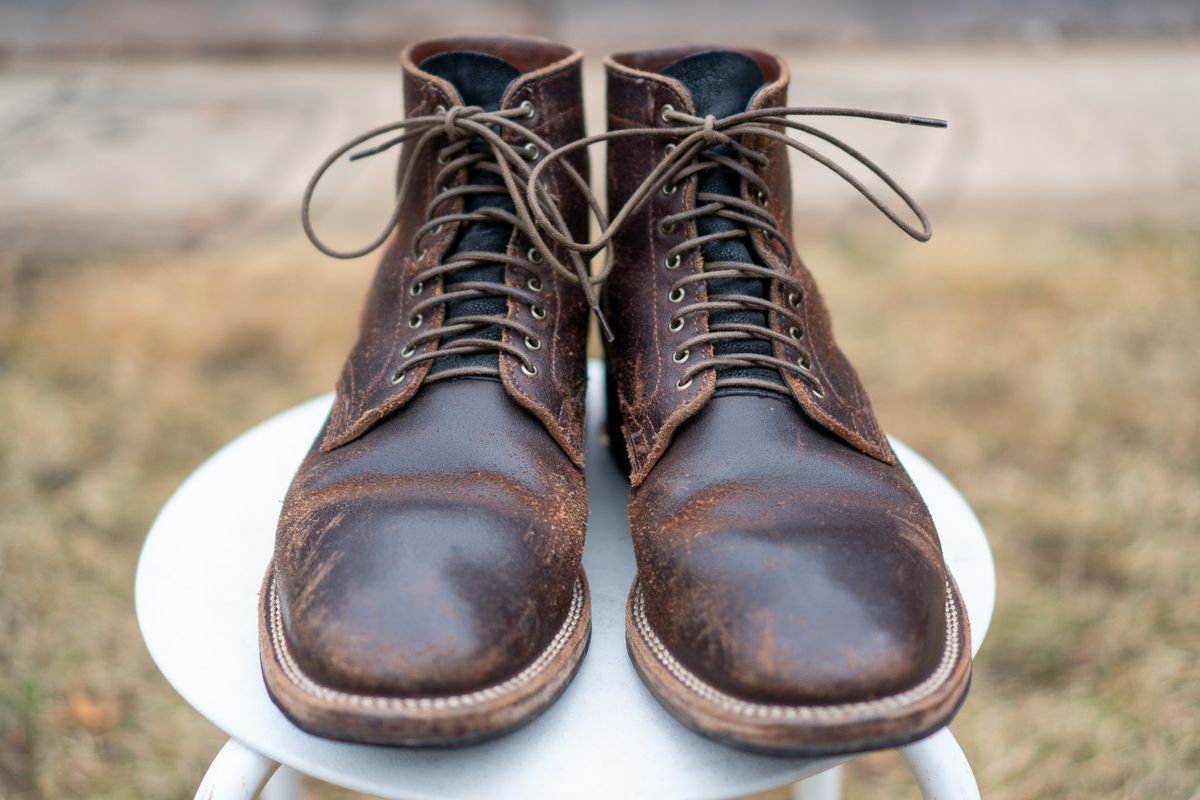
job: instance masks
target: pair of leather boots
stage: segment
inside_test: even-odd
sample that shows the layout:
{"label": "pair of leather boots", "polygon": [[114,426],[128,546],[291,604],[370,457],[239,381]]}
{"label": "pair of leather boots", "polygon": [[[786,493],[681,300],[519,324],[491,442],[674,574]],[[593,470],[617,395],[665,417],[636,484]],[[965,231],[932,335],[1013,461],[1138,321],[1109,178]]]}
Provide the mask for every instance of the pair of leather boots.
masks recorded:
{"label": "pair of leather boots", "polygon": [[[632,481],[630,520],[638,573],[628,599],[626,629],[632,662],[659,702],[691,729],[734,745],[770,752],[817,755],[897,745],[925,735],[950,720],[966,694],[971,668],[967,617],[926,507],[881,430],[855,372],[833,341],[827,310],[790,241],[789,146],[837,171],[916,239],[929,238],[928,222],[910,197],[866,157],[810,124],[814,116],[837,114],[924,125],[937,120],[844,109],[788,108],[788,67],[767,52],[689,47],[619,54],[607,59],[609,133],[584,138],[580,52],[539,39],[465,36],[419,43],[403,53],[407,117],[340,147],[319,169],[304,199],[305,230],[326,253],[349,258],[387,244],[331,412],[286,496],[261,601],[261,657],[266,684],[275,702],[300,728],[338,739],[405,745],[445,745],[491,738],[531,720],[563,691],[584,657],[591,631],[588,586],[581,564],[589,508],[584,477],[584,404],[589,307],[599,316],[607,344],[610,444]],[[308,222],[309,198],[322,173],[343,156],[372,156],[401,145],[396,206],[383,234],[359,251],[339,252],[321,242]],[[879,175],[913,209],[922,227],[911,227],[840,165],[787,133],[824,139]],[[607,141],[609,220],[588,188],[587,146]],[[592,276],[588,259],[603,247],[610,268]],[[590,213],[599,221],[600,237],[586,242]]]}

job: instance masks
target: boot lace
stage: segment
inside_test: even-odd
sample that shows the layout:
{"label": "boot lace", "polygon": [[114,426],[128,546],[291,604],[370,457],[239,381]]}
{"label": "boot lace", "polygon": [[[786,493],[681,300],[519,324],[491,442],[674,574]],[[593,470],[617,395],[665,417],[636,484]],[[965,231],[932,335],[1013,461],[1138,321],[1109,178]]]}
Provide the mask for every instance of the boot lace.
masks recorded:
{"label": "boot lace", "polygon": [[[691,116],[665,104],[659,115],[664,126],[622,129],[584,138],[557,149],[532,169],[529,186],[537,187],[542,171],[570,153],[598,143],[629,138],[667,139],[662,158],[608,222],[598,216],[600,234],[592,241],[578,242],[553,219],[552,211],[531,188],[526,197],[536,221],[552,240],[570,251],[590,255],[607,248],[615,236],[657,190],[672,195],[681,183],[708,169],[729,169],[749,185],[754,202],[724,194],[697,192],[695,207],[659,219],[660,230],[668,234],[676,227],[711,215],[737,223],[736,227],[682,240],[665,254],[665,269],[679,269],[684,254],[717,239],[748,238],[754,228],[783,245],[785,269],[796,259],[794,251],[769,208],[768,184],[756,171],[769,164],[767,155],[742,143],[744,136],[757,135],[781,142],[827,168],[847,182],[897,226],[918,241],[928,241],[932,232],[927,216],[914,199],[875,162],[836,136],[789,117],[850,117],[930,127],[947,127],[945,120],[857,109],[808,107],[778,107],[753,110],[721,118]],[[799,354],[795,361],[764,354],[744,352],[717,354],[695,359],[679,378],[677,389],[687,389],[696,375],[707,369],[775,368],[798,376],[815,396],[825,396],[820,381],[812,371],[811,355],[804,346],[803,285],[787,271],[740,261],[705,261],[700,272],[684,275],[672,284],[667,299],[680,305],[667,323],[671,333],[683,329],[685,317],[717,311],[757,311],[778,314],[788,333],[780,333],[767,324],[711,323],[707,331],[682,341],[671,356],[676,363],[686,363],[697,346],[743,340],[779,341]],[[827,142],[876,175],[915,216],[921,227],[915,227],[843,166],[780,128],[795,130]],[[702,301],[692,287],[712,281],[750,278],[779,283],[787,304],[745,293],[714,294]],[[734,386],[780,391],[781,385],[749,376],[723,376],[718,372],[717,387]]]}
{"label": "boot lace", "polygon": [[[425,220],[415,231],[411,245],[416,259],[425,256],[424,237],[440,234],[447,224],[500,223],[511,226],[534,244],[522,257],[488,251],[459,251],[414,274],[407,289],[413,297],[422,297],[429,282],[456,270],[488,264],[505,264],[528,276],[522,287],[493,281],[458,281],[441,293],[417,301],[411,308],[408,325],[419,329],[439,306],[479,298],[503,298],[528,305],[534,319],[544,319],[548,312],[540,302],[544,268],[550,268],[582,289],[590,308],[602,319],[595,290],[605,274],[589,275],[588,261],[579,250],[569,250],[565,265],[541,233],[551,227],[561,236],[570,230],[544,185],[531,182],[531,165],[554,148],[525,125],[537,112],[528,100],[518,107],[489,112],[478,106],[438,106],[433,114],[409,118],[365,131],[331,152],[317,168],[304,191],[300,213],[305,234],[319,251],[339,259],[354,259],[370,253],[385,243],[397,227],[414,172],[434,147],[440,168],[434,179],[434,192],[425,211]],[[414,139],[412,154],[397,179],[396,202],[383,230],[364,246],[344,251],[330,246],[315,232],[311,217],[312,198],[318,184],[330,168],[346,154],[375,139],[390,135],[384,142],[351,153],[350,162],[376,155]],[[537,367],[527,353],[543,346],[535,329],[501,315],[461,315],[445,319],[411,340],[401,354],[405,359],[391,377],[398,384],[410,369],[436,359],[496,351],[516,357],[526,375],[536,375]],[[456,199],[489,194],[507,195],[515,210],[488,205],[469,211],[453,211]],[[468,365],[427,373],[426,382],[464,376],[499,376],[499,370],[493,366]],[[586,199],[593,214],[603,219],[599,205],[582,176],[566,161],[561,166]],[[524,348],[480,335],[490,325],[511,330],[524,342]],[[468,171],[488,173],[500,177],[500,184],[468,183]],[[453,335],[445,347],[417,353],[421,345]],[[535,197],[545,222],[540,224],[531,213],[528,197]],[[458,174],[464,174],[464,183],[453,185]],[[505,131],[516,141],[506,140]]]}

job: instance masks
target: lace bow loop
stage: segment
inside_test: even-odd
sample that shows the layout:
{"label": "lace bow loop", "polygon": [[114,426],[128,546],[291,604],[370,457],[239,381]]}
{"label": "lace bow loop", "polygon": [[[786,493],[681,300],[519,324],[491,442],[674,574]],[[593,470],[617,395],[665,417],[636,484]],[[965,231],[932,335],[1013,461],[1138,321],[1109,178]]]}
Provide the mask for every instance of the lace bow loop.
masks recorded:
{"label": "lace bow loop", "polygon": [[[433,114],[412,117],[366,131],[336,149],[321,162],[306,186],[301,203],[301,221],[306,235],[317,249],[334,258],[351,259],[367,255],[384,244],[398,225],[415,170],[427,148],[437,139],[446,142],[443,153],[454,151],[454,158],[438,159],[442,166],[434,186],[443,187],[449,175],[473,166],[500,176],[502,187],[440,188],[426,210],[427,221],[418,229],[417,239],[440,225],[474,219],[476,215],[437,213],[440,206],[472,191],[503,191],[512,200],[514,211],[511,217],[494,210],[481,214],[503,219],[527,237],[551,269],[581,288],[604,333],[611,341],[611,330],[601,314],[595,287],[605,276],[591,276],[586,259],[578,252],[570,250],[566,264],[548,243],[542,231],[570,231],[551,194],[541,180],[532,181],[530,161],[555,151],[555,147],[518,121],[528,115],[522,107],[489,112],[478,106],[455,105],[448,109],[440,106]],[[311,205],[315,189],[329,169],[348,153],[370,141],[391,134],[390,139],[350,154],[351,162],[387,151],[416,138],[411,156],[398,178],[394,206],[381,232],[361,247],[341,251],[327,244],[316,232],[311,220]],[[575,189],[583,194],[592,214],[603,214],[585,179],[566,161],[561,166]],[[486,153],[470,153],[471,142],[482,142]],[[529,197],[538,204],[539,215],[531,214]],[[519,146],[505,137],[505,133],[524,146]]]}
{"label": "lace bow loop", "polygon": [[[764,155],[742,144],[742,138],[748,135],[760,135],[785,144],[825,167],[846,181],[903,231],[919,241],[927,241],[933,233],[927,215],[911,195],[874,161],[836,136],[812,126],[792,120],[790,116],[857,118],[928,127],[945,127],[949,124],[942,119],[860,109],[828,107],[772,107],[747,111],[721,118],[711,116],[699,117],[672,109],[663,110],[663,121],[674,125],[618,129],[572,142],[549,154],[532,171],[528,200],[534,219],[556,243],[570,250],[591,255],[604,249],[631,216],[638,211],[657,190],[689,175],[687,164],[714,146],[726,145],[739,156],[760,164],[766,163]],[[610,142],[631,138],[669,139],[672,145],[609,221],[597,213],[600,232],[594,240],[580,242],[573,239],[568,232],[552,224],[543,201],[533,192],[541,173],[564,156],[602,142]],[[899,197],[920,223],[920,228],[910,225],[888,204],[844,167],[808,145],[780,131],[779,127],[799,131],[827,142],[873,173]],[[738,170],[749,180],[751,174]]]}

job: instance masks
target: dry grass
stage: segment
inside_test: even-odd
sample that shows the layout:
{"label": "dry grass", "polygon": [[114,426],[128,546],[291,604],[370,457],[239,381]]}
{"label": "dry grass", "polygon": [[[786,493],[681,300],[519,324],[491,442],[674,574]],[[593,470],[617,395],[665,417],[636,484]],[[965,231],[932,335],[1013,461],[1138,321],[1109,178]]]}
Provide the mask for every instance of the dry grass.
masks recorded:
{"label": "dry grass", "polygon": [[[1200,235],[1130,226],[1117,230],[1035,224],[1030,231],[950,233],[926,249],[830,247],[826,261],[843,263],[831,288],[846,346],[856,354],[886,425],[939,463],[972,500],[991,537],[999,572],[999,605],[976,675],[973,695],[955,728],[974,762],[986,796],[993,798],[1094,797],[1185,798],[1200,790],[1200,677],[1193,664],[1200,647],[1200,406],[1200,363],[1194,355],[1200,336]],[[893,773],[859,772],[865,785],[888,784],[870,796],[899,796]]]}
{"label": "dry grass", "polygon": [[176,698],[149,663],[136,628],[132,607],[132,571],[146,526],[174,486],[209,450],[258,419],[326,387],[351,331],[363,273],[296,266],[279,252],[267,247],[251,254],[230,252],[209,258],[79,265],[60,269],[38,263],[6,265],[2,333],[3,366],[0,387],[3,531],[0,537],[0,648],[0,797],[184,797],[222,738]]}
{"label": "dry grass", "polygon": [[[1133,223],[1102,229],[1045,222],[940,220],[938,237],[926,248],[906,245],[880,225],[846,228],[805,248],[834,312],[841,341],[861,370],[886,426],[931,457],[970,497],[990,534],[999,569],[999,606],[976,672],[973,695],[954,726],[989,798],[1195,797],[1200,783],[1200,678],[1194,664],[1200,648],[1200,358],[1200,236],[1195,231]],[[7,798],[187,797],[223,737],[182,702],[157,674],[140,641],[132,612],[132,575],[140,542],[154,513],[177,482],[209,452],[251,423],[330,386],[348,346],[369,267],[328,263],[290,239],[224,246],[220,252],[58,263],[0,253],[0,685],[0,796]],[[861,758],[849,778],[850,797],[915,797],[915,791],[892,755]]]}

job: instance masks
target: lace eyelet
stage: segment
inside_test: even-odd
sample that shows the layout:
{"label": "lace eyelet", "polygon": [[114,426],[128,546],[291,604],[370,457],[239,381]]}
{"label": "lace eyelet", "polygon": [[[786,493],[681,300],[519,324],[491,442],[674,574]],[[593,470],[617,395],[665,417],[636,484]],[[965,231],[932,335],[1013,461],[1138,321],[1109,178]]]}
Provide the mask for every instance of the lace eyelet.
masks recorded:
{"label": "lace eyelet", "polygon": [[796,362],[803,370],[810,371],[812,364],[811,360],[808,355],[803,353],[797,358]]}
{"label": "lace eyelet", "polygon": [[422,325],[423,321],[423,317],[421,313],[416,313],[409,318],[408,324],[410,328],[418,328]]}
{"label": "lace eyelet", "polygon": [[820,385],[814,385],[809,387],[809,390],[811,394],[818,398],[824,398],[825,394],[824,390],[822,389]]}
{"label": "lace eyelet", "polygon": [[524,117],[526,119],[533,119],[536,115],[536,111],[532,102],[528,100],[520,102],[519,108],[525,112]]}
{"label": "lace eyelet", "polygon": [[674,363],[681,364],[686,362],[690,356],[690,351],[687,349],[683,349],[685,350],[673,352],[672,359]]}
{"label": "lace eyelet", "polygon": [[390,379],[392,384],[397,384],[404,380],[406,372],[402,370],[394,373],[393,374]]}
{"label": "lace eyelet", "polygon": [[758,203],[763,206],[768,206],[768,196],[763,190],[757,190],[755,196]]}
{"label": "lace eyelet", "polygon": [[530,350],[535,351],[541,349],[541,343],[539,339],[526,336],[524,340],[525,347]]}
{"label": "lace eyelet", "polygon": [[547,315],[547,311],[543,308],[535,305],[531,307],[530,312],[534,319],[541,320],[545,319]]}
{"label": "lace eyelet", "polygon": [[803,339],[803,331],[795,326],[791,326],[788,331],[789,335],[792,339],[799,340]]}
{"label": "lace eyelet", "polygon": [[410,285],[409,292],[411,296],[418,296],[423,293],[424,286],[423,282],[416,282]]}
{"label": "lace eyelet", "polygon": [[444,166],[448,164],[451,160],[448,155],[443,152],[439,152],[436,158],[438,164]]}
{"label": "lace eyelet", "polygon": [[667,115],[675,111],[674,107],[669,104],[664,104],[661,110],[660,117],[661,121],[670,125],[671,121]]}
{"label": "lace eyelet", "polygon": [[663,151],[664,156],[670,155],[678,146],[674,143],[669,143],[664,146]]}
{"label": "lace eyelet", "polygon": [[522,149],[526,152],[530,161],[536,161],[540,156],[540,152],[535,144],[531,142],[524,144]]}
{"label": "lace eyelet", "polygon": [[535,292],[539,292],[543,289],[540,279],[537,277],[531,277],[527,282],[527,286],[531,291]]}
{"label": "lace eyelet", "polygon": [[672,270],[677,269],[681,264],[681,254],[677,253],[672,257],[668,258],[664,258],[664,264],[667,270]]}
{"label": "lace eyelet", "polygon": [[674,194],[678,189],[678,184],[664,184],[661,190],[663,194],[669,196]]}
{"label": "lace eyelet", "polygon": [[416,347],[410,344],[401,349],[401,356],[406,358],[411,356],[416,352]]}
{"label": "lace eyelet", "polygon": [[684,321],[682,317],[679,317],[669,322],[668,326],[668,330],[673,333],[681,330],[684,325]]}
{"label": "lace eyelet", "polygon": [[788,292],[787,299],[788,305],[793,308],[799,307],[802,299],[802,294],[799,292]]}
{"label": "lace eyelet", "polygon": [[674,232],[676,228],[676,224],[666,224],[660,223],[658,227],[660,235],[669,236]]}
{"label": "lace eyelet", "polygon": [[438,113],[442,114],[447,113],[447,108],[443,105],[439,104],[435,106],[435,113]]}
{"label": "lace eyelet", "polygon": [[676,385],[676,389],[681,391],[686,389],[692,385],[693,380],[694,379],[690,378],[685,382],[681,380],[677,381]]}
{"label": "lace eyelet", "polygon": [[531,247],[527,253],[527,258],[531,263],[538,264],[544,260],[542,253],[536,248]]}
{"label": "lace eyelet", "polygon": [[538,368],[536,364],[532,365],[532,369],[527,368],[525,364],[521,364],[521,371],[527,375],[532,377],[538,375]]}
{"label": "lace eyelet", "polygon": [[681,303],[685,296],[685,290],[681,287],[677,287],[676,289],[672,290],[668,296],[668,300],[672,303]]}

